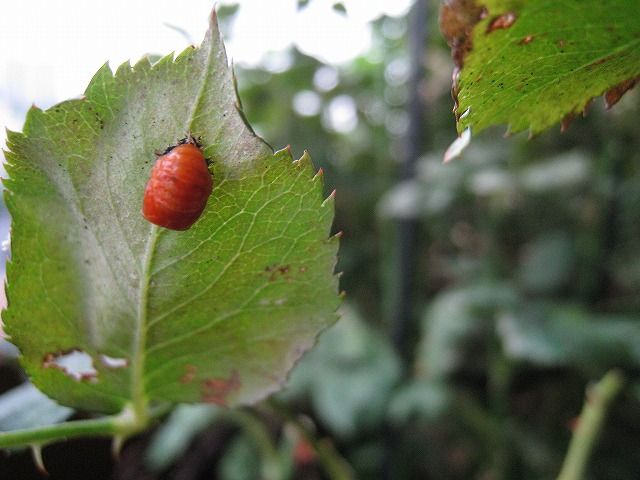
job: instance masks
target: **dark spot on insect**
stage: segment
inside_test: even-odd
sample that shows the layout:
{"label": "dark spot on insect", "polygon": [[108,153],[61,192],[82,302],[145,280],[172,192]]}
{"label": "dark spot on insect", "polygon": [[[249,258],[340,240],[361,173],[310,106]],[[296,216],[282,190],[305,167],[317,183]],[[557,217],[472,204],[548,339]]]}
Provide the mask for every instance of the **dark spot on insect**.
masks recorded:
{"label": "dark spot on insect", "polygon": [[290,265],[271,265],[266,267],[264,271],[265,271],[268,276],[268,280],[271,282],[275,281],[279,277],[284,277],[288,278],[287,276],[290,271]]}
{"label": "dark spot on insect", "polygon": [[515,23],[517,16],[512,12],[507,12],[497,17],[491,21],[487,29],[486,33],[490,33],[496,30],[501,29],[506,29],[511,27]]}
{"label": "dark spot on insect", "polygon": [[188,364],[184,366],[185,373],[179,379],[180,383],[184,384],[189,383],[193,381],[196,375],[197,371],[197,367],[193,365]]}
{"label": "dark spot on insect", "polygon": [[237,370],[234,368],[228,378],[213,378],[203,381],[201,389],[201,398],[203,402],[224,406],[227,404],[227,397],[233,392],[238,390],[241,386],[240,376]]}

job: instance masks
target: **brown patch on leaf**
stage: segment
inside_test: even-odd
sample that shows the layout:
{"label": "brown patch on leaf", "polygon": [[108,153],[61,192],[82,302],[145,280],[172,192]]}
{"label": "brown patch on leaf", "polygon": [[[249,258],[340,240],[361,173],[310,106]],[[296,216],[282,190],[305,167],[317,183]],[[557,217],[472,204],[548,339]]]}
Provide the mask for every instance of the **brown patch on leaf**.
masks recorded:
{"label": "brown patch on leaf", "polygon": [[279,277],[284,277],[289,279],[288,275],[290,271],[290,265],[271,265],[266,267],[265,268],[265,272],[268,276],[268,280],[271,282],[275,281]]}
{"label": "brown patch on leaf", "polygon": [[189,364],[188,364],[184,366],[185,373],[179,379],[180,383],[185,384],[189,383],[193,381],[197,373],[197,367],[193,365]]}
{"label": "brown patch on leaf", "polygon": [[452,87],[451,94],[454,101],[454,106],[453,111],[457,119],[458,101],[458,81],[459,73],[463,66],[464,58],[472,50],[472,35],[473,29],[477,23],[488,15],[487,9],[483,6],[477,4],[475,0],[445,0],[440,9],[439,22],[441,31],[452,50],[452,56],[455,66],[452,76]]}
{"label": "brown patch on leaf", "polygon": [[516,13],[512,12],[507,12],[491,20],[486,33],[491,33],[499,29],[505,29],[509,28],[514,24],[517,19]]}
{"label": "brown patch on leaf", "polygon": [[615,55],[608,55],[604,57],[594,61],[585,67],[589,70],[591,70],[598,66],[607,62],[613,59]]}
{"label": "brown patch on leaf", "polygon": [[526,35],[519,43],[522,45],[526,45],[530,43],[534,40],[535,37],[532,35]]}
{"label": "brown patch on leaf", "polygon": [[576,113],[575,112],[571,112],[564,117],[561,122],[561,130],[560,128],[561,133],[562,133],[566,132],[576,117]]}
{"label": "brown patch on leaf", "polygon": [[631,79],[625,80],[609,90],[605,94],[605,104],[607,109],[609,109],[615,105],[622,97],[625,93],[636,85],[640,81],[640,77],[636,77]]}
{"label": "brown patch on leaf", "polygon": [[214,378],[206,380],[202,383],[202,402],[211,403],[222,406],[226,406],[227,402],[227,398],[229,394],[239,389],[241,385],[240,377],[238,371],[234,369],[229,377],[230,378]]}
{"label": "brown patch on leaf", "polygon": [[452,49],[452,56],[457,67],[462,68],[464,58],[472,47],[472,41],[471,37],[474,26],[488,13],[485,7],[477,4],[475,0],[445,0],[440,10],[439,22],[441,31]]}

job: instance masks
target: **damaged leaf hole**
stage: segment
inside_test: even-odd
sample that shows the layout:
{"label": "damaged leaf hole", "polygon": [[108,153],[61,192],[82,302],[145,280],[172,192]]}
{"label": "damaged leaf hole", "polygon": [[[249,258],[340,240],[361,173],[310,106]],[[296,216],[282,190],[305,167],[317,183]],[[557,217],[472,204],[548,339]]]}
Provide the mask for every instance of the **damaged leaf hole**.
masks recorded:
{"label": "damaged leaf hole", "polygon": [[[72,349],[72,350],[55,353],[49,353],[43,358],[43,368],[53,368],[59,370],[69,377],[76,381],[96,383],[98,380],[98,370],[95,368],[93,358],[85,352],[78,349]],[[100,363],[105,367],[111,369],[118,369],[128,367],[129,363],[128,359],[112,357],[102,354],[99,357]]]}
{"label": "damaged leaf hole", "polygon": [[85,352],[75,349],[70,351],[57,353],[58,354],[50,353],[45,356],[43,360],[43,368],[53,368],[61,371],[66,375],[76,381],[87,381],[93,383],[97,382],[98,371],[94,367],[92,357]]}

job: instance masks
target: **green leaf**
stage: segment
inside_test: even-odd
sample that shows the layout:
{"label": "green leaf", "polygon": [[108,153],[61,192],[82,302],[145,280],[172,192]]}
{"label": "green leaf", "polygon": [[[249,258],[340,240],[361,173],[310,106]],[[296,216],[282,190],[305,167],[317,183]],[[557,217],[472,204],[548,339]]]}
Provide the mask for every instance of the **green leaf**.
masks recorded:
{"label": "green leaf", "polygon": [[640,323],[634,318],[630,318],[592,315],[580,308],[568,305],[533,305],[529,304],[517,312],[503,315],[498,322],[497,329],[503,343],[505,352],[511,358],[546,366],[572,366],[585,369],[602,370],[615,367],[626,366],[636,368],[640,365]]}
{"label": "green leaf", "polygon": [[485,10],[466,0],[450,0],[441,17],[441,26],[454,48],[454,59],[463,64],[457,82],[457,128],[460,133],[470,127],[475,134],[492,125],[509,124],[508,130],[513,133],[528,129],[533,135],[565,118],[569,119],[582,112],[591,98],[607,93],[607,103],[612,106],[640,75],[640,4],[635,0],[561,0],[553,1],[531,0],[490,0],[479,2]]}
{"label": "green leaf", "polygon": [[308,354],[292,374],[289,386],[282,394],[291,401],[292,393],[308,395],[319,418],[336,434],[345,437],[353,435],[359,431],[377,426],[384,417],[388,401],[394,387],[400,379],[400,362],[394,351],[386,339],[378,335],[367,326],[354,309],[347,307],[341,309],[342,317],[339,322],[321,336],[317,347]]}
{"label": "green leaf", "polygon": [[477,344],[479,338],[486,337],[487,331],[493,330],[493,322],[500,312],[510,310],[517,302],[518,296],[514,289],[505,284],[485,282],[444,292],[436,297],[425,313],[422,323],[422,339],[419,345],[416,358],[416,374],[420,378],[434,382],[446,380],[450,374],[469,360],[469,364],[477,366],[479,361],[477,353],[471,346]]}
{"label": "green leaf", "polygon": [[[334,272],[338,238],[328,239],[333,213],[333,198],[322,201],[322,175],[315,175],[308,155],[294,162],[288,149],[274,153],[244,122],[214,15],[209,30],[200,48],[189,48],[175,58],[170,54],[152,65],[146,57],[133,67],[124,63],[114,75],[106,64],[93,78],[83,98],[67,101],[46,110],[30,109],[22,134],[8,132],[6,201],[12,216],[12,257],[8,267],[8,309],[2,314],[7,333],[21,352],[22,363],[34,383],[45,393],[65,405],[102,412],[120,412],[128,404],[143,424],[148,402],[208,402],[230,406],[255,402],[278,389],[296,360],[312,346],[318,333],[333,322],[339,300]],[[190,133],[200,140],[206,157],[211,158],[214,189],[203,215],[191,229],[180,233],[150,225],[140,213],[143,192],[155,155]],[[63,365],[72,352],[89,360],[79,373]]]}

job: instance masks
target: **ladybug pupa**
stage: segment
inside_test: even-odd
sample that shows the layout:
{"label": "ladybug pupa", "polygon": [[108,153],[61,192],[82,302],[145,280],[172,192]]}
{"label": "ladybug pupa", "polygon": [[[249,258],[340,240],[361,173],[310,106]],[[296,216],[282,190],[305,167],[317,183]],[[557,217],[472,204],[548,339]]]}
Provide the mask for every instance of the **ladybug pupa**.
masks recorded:
{"label": "ladybug pupa", "polygon": [[207,161],[195,140],[190,136],[175,147],[171,147],[163,154],[158,157],[151,171],[150,177],[144,192],[142,212],[145,219],[154,224],[172,230],[188,230],[202,214],[213,187],[212,177],[208,169]]}

